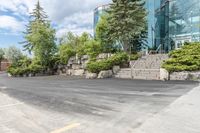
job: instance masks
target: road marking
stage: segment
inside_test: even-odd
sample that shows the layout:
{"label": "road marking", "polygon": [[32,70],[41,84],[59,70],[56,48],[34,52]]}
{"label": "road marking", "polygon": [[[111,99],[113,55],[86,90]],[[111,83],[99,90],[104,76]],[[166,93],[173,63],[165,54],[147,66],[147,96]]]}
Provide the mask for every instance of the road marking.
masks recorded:
{"label": "road marking", "polygon": [[75,123],[68,125],[64,127],[51,132],[49,133],[62,133],[69,130],[77,127],[80,126],[80,123]]}
{"label": "road marking", "polygon": [[3,90],[8,88],[4,86],[2,87],[0,87],[0,89],[4,89]]}
{"label": "road marking", "polygon": [[11,107],[24,104],[25,103],[20,102],[19,103],[11,104],[0,106],[0,110],[4,109],[5,108]]}

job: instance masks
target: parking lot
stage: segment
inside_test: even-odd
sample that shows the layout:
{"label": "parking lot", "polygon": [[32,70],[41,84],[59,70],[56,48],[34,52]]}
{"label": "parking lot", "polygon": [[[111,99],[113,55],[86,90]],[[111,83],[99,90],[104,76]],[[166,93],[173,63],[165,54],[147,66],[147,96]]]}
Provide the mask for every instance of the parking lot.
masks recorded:
{"label": "parking lot", "polygon": [[1,74],[0,79],[0,126],[0,132],[29,133],[83,133],[132,133],[137,128],[141,126],[145,121],[165,108],[178,98],[188,92],[193,88],[198,85],[196,82],[184,81],[185,82],[177,81],[167,81],[169,82],[155,81],[129,80],[112,79],[94,80],[90,80],[75,78],[71,78],[59,76],[24,78],[8,78],[5,74]]}

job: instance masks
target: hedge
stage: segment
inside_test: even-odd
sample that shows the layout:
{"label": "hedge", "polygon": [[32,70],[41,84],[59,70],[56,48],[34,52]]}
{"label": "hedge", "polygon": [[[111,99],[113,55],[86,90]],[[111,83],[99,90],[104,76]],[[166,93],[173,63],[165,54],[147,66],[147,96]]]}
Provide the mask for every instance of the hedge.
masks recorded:
{"label": "hedge", "polygon": [[188,71],[196,71],[200,70],[200,43],[190,43],[188,44],[187,44],[180,49],[179,50],[175,50],[169,53],[170,59],[164,62],[165,63],[161,66],[170,72]]}

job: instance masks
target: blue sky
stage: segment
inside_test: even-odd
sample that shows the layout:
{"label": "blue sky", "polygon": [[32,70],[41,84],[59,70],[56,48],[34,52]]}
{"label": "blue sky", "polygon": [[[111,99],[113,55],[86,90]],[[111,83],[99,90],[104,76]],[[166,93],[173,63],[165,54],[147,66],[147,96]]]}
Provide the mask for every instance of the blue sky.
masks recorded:
{"label": "blue sky", "polygon": [[[93,21],[93,10],[95,7],[100,5],[109,3],[112,0],[57,0],[40,0],[41,4],[44,8],[48,15],[50,20],[52,21],[52,24],[56,30],[56,37],[60,37],[64,34],[69,31],[71,31],[76,34],[80,34],[83,32],[87,32],[92,33]],[[22,33],[25,29],[25,25],[27,24],[28,20],[28,16],[31,11],[32,11],[37,0],[1,0],[0,3],[0,47],[8,47],[12,45],[14,45],[22,49],[22,45],[18,43],[23,41],[23,35]]]}

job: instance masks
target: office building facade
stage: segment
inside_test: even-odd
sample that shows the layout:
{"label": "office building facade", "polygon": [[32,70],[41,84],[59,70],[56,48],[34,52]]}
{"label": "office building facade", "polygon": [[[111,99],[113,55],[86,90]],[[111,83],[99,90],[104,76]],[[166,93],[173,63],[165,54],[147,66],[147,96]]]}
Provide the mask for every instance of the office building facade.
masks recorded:
{"label": "office building facade", "polygon": [[[148,33],[148,35],[147,39],[149,47],[153,47],[162,49],[162,51],[168,52],[168,51],[179,48],[186,42],[199,42],[200,40],[200,0],[145,0],[146,2],[145,6],[147,10]],[[109,5],[105,5],[103,6],[98,7],[95,9],[94,18],[94,30],[96,26],[98,22],[99,18],[103,12],[103,11],[109,7]]]}
{"label": "office building facade", "polygon": [[199,42],[200,40],[200,0],[146,0],[146,6],[148,14],[148,42],[149,46],[154,46],[158,47],[160,46],[163,50],[167,52],[171,50],[179,48],[186,42]]}

